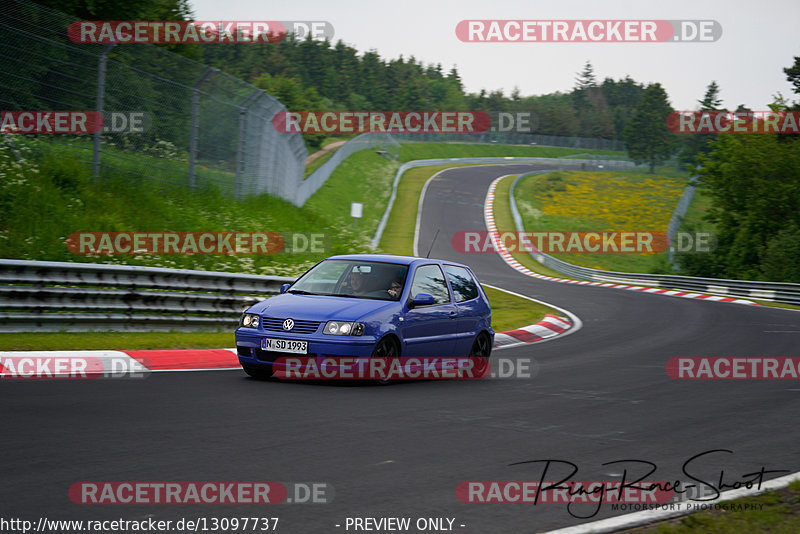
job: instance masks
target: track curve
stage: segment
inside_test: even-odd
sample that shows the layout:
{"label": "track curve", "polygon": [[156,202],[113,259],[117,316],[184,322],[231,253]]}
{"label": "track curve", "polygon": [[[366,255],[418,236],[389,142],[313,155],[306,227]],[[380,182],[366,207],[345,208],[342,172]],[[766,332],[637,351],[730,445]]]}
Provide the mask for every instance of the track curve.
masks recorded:
{"label": "track curve", "polygon": [[[800,471],[799,431],[792,424],[800,406],[800,387],[794,381],[676,381],[666,377],[665,362],[675,356],[800,356],[800,315],[786,310],[675,298],[620,290],[553,283],[528,277],[511,269],[498,256],[454,253],[449,241],[457,230],[484,230],[482,204],[489,184],[499,175],[533,170],[535,165],[462,167],[444,171],[429,184],[422,206],[419,243],[426,250],[437,228],[441,230],[430,256],[466,262],[484,282],[564,307],[581,317],[582,330],[553,342],[503,349],[503,357],[536,359],[539,373],[533,379],[406,383],[384,388],[252,381],[236,371],[154,374],[143,380],[7,382],[0,384],[0,400],[4,415],[2,503],[4,517],[82,519],[279,516],[281,532],[345,532],[346,517],[452,517],[458,532],[534,532],[588,521],[570,516],[564,504],[514,505],[464,505],[455,498],[456,485],[466,480],[537,480],[542,469],[512,463],[545,458],[571,461],[581,468],[575,480],[604,480],[614,475],[603,463],[628,458],[653,461],[659,469],[649,480],[686,480],[680,468],[690,457],[710,449],[733,449],[723,462],[698,464],[695,473],[713,481],[724,468],[726,481],[761,468]],[[79,506],[68,500],[68,487],[80,480],[326,482],[336,490],[330,504],[265,506]],[[594,519],[618,514],[605,505]]]}

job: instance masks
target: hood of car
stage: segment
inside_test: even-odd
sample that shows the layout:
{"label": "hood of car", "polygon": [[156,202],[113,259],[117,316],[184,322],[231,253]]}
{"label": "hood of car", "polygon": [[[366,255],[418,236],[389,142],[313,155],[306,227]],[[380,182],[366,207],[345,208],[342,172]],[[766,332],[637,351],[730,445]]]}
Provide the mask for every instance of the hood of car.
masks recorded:
{"label": "hood of car", "polygon": [[342,321],[355,321],[366,315],[387,307],[398,306],[400,302],[369,299],[312,295],[302,295],[285,293],[262,301],[249,308],[248,313],[255,313],[270,317],[283,319],[287,318],[317,321],[337,320]]}

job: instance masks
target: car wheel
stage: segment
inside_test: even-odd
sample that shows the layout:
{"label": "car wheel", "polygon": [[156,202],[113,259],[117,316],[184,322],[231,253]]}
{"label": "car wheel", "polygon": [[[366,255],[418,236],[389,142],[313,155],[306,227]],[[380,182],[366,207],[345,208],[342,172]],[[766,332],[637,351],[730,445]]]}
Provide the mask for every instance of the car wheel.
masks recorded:
{"label": "car wheel", "polygon": [[243,365],[244,372],[254,379],[263,380],[267,379],[273,376],[273,371],[272,366],[259,366]]}
{"label": "car wheel", "polygon": [[[385,337],[378,344],[372,352],[371,358],[376,358],[383,359],[385,362],[384,369],[388,370],[392,364],[393,361],[398,359],[400,355],[400,349],[397,343],[393,338]],[[387,378],[375,380],[375,383],[381,385],[386,385],[392,382],[392,380]]]}
{"label": "car wheel", "polygon": [[476,338],[471,349],[469,356],[473,361],[472,372],[474,378],[483,378],[489,373],[490,369],[489,359],[491,352],[491,345],[489,335],[482,331]]}

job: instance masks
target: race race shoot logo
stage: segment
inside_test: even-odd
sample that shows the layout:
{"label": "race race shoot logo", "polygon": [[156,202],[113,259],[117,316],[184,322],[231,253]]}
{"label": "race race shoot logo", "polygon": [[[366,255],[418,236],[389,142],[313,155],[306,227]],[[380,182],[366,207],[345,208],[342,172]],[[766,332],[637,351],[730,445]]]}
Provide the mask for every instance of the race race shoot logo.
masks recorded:
{"label": "race race shoot logo", "polygon": [[456,37],[463,42],[511,42],[532,43],[536,42],[553,43],[571,42],[584,43],[611,42],[641,43],[656,42],[713,42],[721,38],[722,30],[720,23],[713,20],[461,20],[456,27]]}
{"label": "race race shoot logo", "polygon": [[695,380],[764,380],[768,379],[777,380],[800,379],[800,357],[782,357],[776,358],[766,357],[678,357],[669,359],[666,365],[667,376],[674,379]]}
{"label": "race race shoot logo", "polygon": [[282,41],[288,33],[294,34],[300,41],[310,36],[314,40],[332,39],[334,35],[333,25],[325,21],[75,21],[68,27],[68,36],[71,41],[77,43],[152,43],[156,44],[177,43],[274,43]]}
{"label": "race race shoot logo", "polygon": [[63,355],[53,356],[46,353],[26,352],[6,352],[0,353],[0,379],[4,380],[13,379],[33,380],[44,379],[79,379],[116,378],[126,377],[131,378],[144,378],[150,371],[146,361],[142,358],[135,359],[125,355],[118,355],[111,354],[107,351],[91,351],[94,355],[87,355],[85,351],[76,351],[84,354],[70,355],[68,350]]}
{"label": "race race shoot logo", "polygon": [[480,133],[488,131],[492,125],[491,117],[486,112],[478,111],[280,111],[272,119],[275,130],[281,133],[326,134],[389,133]]}
{"label": "race race shoot logo", "polygon": [[800,111],[704,111],[678,111],[670,113],[667,118],[667,126],[672,132],[682,134],[713,134],[722,133],[745,134],[800,134]]}
{"label": "race race shoot logo", "polygon": [[67,248],[74,254],[103,254],[108,255],[131,254],[266,254],[291,253],[323,253],[331,246],[331,240],[323,233],[233,232],[75,232],[66,239]]}
{"label": "race race shoot logo", "polygon": [[[618,232],[564,231],[514,232],[499,232],[499,239],[502,245],[508,252],[577,253],[624,253],[653,254],[666,251],[669,247],[669,241],[665,232]],[[459,231],[454,234],[451,242],[454,250],[460,253],[497,253],[492,234],[487,231]]]}
{"label": "race race shoot logo", "polygon": [[104,125],[102,114],[92,111],[53,111],[31,110],[29,111],[0,111],[0,133],[33,134],[85,134],[99,132]]}

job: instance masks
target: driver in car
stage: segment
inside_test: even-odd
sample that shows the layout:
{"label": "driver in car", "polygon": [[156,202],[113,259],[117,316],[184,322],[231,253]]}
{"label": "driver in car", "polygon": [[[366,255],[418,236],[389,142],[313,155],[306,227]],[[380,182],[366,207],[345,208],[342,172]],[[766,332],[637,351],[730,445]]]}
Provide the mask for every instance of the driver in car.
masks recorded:
{"label": "driver in car", "polygon": [[391,286],[387,291],[390,297],[395,300],[399,298],[402,292],[402,281],[400,278],[396,278],[391,282]]}
{"label": "driver in car", "polygon": [[367,282],[366,277],[367,279],[366,273],[359,270],[354,270],[350,274],[348,279],[348,283],[350,287],[350,293],[357,295],[365,295],[368,291]]}

